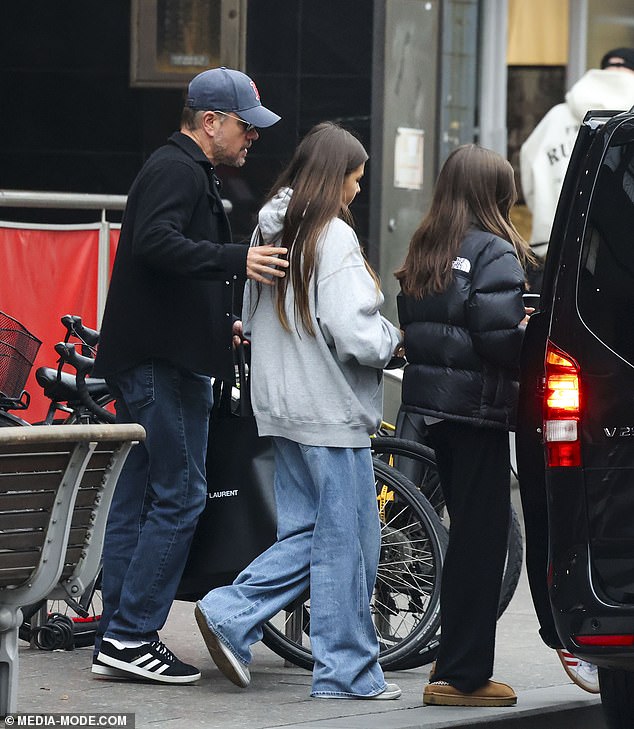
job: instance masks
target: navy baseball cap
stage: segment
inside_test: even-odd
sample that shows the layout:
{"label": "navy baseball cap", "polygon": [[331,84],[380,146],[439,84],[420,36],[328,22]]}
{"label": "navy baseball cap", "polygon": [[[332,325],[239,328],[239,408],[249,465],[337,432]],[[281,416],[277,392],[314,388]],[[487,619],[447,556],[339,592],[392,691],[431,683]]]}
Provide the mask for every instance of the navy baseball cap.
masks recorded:
{"label": "navy baseball cap", "polygon": [[268,109],[261,104],[259,92],[253,80],[240,71],[222,67],[207,70],[197,75],[189,84],[186,106],[196,110],[234,112],[247,122],[261,128],[269,127],[279,121],[281,117]]}

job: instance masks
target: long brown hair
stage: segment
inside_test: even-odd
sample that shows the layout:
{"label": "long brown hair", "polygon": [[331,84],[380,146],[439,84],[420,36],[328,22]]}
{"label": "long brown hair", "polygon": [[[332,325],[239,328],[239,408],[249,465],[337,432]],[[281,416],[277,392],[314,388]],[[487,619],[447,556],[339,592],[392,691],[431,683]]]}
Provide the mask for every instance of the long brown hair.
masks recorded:
{"label": "long brown hair", "polygon": [[352,225],[352,216],[342,200],[344,178],[367,161],[368,155],[361,142],[348,131],[332,122],[323,122],[313,127],[300,142],[291,161],[275,182],[267,199],[272,199],[280,188],[289,188],[293,191],[284,221],[281,245],[288,249],[289,268],[285,277],[276,279],[275,303],[277,315],[283,327],[290,332],[290,327],[285,308],[285,302],[289,280],[293,285],[295,319],[301,321],[303,327],[311,336],[315,334],[309,307],[309,283],[315,269],[317,241],[324,228],[333,218],[340,217]]}
{"label": "long brown hair", "polygon": [[463,239],[470,228],[475,227],[499,236],[512,244],[523,267],[535,260],[530,248],[510,221],[510,212],[517,199],[513,169],[509,162],[496,152],[473,144],[459,146],[450,154],[442,168],[437,181],[430,209],[412,236],[404,265],[394,273],[404,293],[418,298],[445,290],[453,279],[452,264],[456,257]]}

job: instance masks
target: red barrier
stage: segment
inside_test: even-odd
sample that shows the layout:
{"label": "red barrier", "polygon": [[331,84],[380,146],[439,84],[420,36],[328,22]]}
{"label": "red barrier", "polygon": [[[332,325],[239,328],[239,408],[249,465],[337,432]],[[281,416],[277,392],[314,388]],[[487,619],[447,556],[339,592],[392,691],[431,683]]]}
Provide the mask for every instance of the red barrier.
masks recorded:
{"label": "red barrier", "polygon": [[[51,225],[51,229],[39,230],[0,227],[0,309],[22,323],[28,330],[43,341],[26,387],[31,396],[29,411],[15,412],[31,422],[43,419],[47,411],[48,401],[35,381],[34,372],[41,365],[56,367],[57,355],[53,348],[55,344],[63,339],[65,332],[59,319],[66,314],[80,315],[87,326],[97,329],[97,290],[99,230],[95,228],[76,230],[59,229]],[[119,230],[111,230],[111,261],[113,261]]]}

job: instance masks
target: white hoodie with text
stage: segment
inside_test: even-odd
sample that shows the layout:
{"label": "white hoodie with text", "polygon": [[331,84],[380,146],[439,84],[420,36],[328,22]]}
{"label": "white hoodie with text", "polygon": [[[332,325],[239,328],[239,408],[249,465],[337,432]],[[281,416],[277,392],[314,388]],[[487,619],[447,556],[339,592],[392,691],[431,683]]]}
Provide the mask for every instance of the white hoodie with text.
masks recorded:
{"label": "white hoodie with text", "polygon": [[[634,104],[634,72],[611,69],[591,69],[566,93],[566,101],[550,109],[521,147],[520,154],[521,183],[525,201],[533,216],[531,244],[548,242],[558,200],[569,159],[582,120],[589,110],[629,110]],[[538,254],[543,254],[545,250],[536,249]]]}

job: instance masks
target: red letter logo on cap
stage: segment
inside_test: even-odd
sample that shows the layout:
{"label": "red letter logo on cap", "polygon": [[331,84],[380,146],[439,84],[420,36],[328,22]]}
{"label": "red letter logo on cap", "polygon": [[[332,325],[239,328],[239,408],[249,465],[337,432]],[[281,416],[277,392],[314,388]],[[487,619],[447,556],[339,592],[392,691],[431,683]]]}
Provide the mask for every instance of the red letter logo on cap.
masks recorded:
{"label": "red letter logo on cap", "polygon": [[260,96],[257,88],[255,82],[251,80],[250,83],[250,84],[254,91],[256,99],[259,101],[260,101]]}

